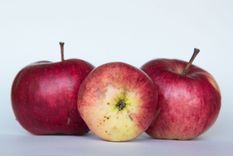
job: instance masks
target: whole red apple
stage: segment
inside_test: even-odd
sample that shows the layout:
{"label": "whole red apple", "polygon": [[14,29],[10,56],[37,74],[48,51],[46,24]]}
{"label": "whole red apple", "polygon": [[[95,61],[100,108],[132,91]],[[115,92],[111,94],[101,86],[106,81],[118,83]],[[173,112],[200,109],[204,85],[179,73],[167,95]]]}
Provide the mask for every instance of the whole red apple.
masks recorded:
{"label": "whole red apple", "polygon": [[15,78],[12,87],[12,91],[11,95],[12,103],[13,110],[18,121],[25,129],[34,134],[74,134],[81,135],[89,131],[89,129],[81,118],[77,110],[77,105],[78,91],[81,83],[87,75],[93,68],[93,66],[85,61],[78,59],[74,59],[64,60],[64,54],[63,49],[64,43],[60,42],[61,50],[61,57],[63,59],[59,62],[40,61],[27,66],[20,71]]}
{"label": "whole red apple", "polygon": [[198,136],[207,130],[216,120],[220,110],[221,102],[221,97],[219,88],[216,82],[210,73],[192,64],[193,61],[199,51],[198,49],[195,49],[192,57],[189,62],[173,59],[156,59],[149,62],[143,65],[142,68],[152,79],[159,88],[159,106],[160,112],[157,117],[152,123],[147,131],[148,134],[155,138],[168,139],[192,139]]}
{"label": "whole red apple", "polygon": [[84,120],[93,133],[105,140],[112,141],[126,141],[134,139],[148,128],[155,116],[157,109],[157,95],[158,97],[157,89],[150,78],[142,71],[128,64],[119,62],[113,62],[98,67],[90,73],[81,85],[78,100],[78,108],[81,115]]}

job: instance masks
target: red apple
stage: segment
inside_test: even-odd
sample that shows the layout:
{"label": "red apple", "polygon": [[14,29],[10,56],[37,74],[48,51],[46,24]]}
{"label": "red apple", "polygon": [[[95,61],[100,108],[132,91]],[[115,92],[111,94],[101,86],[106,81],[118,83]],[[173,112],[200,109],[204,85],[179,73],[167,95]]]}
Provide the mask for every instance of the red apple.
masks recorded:
{"label": "red apple", "polygon": [[81,86],[78,98],[78,109],[82,117],[92,132],[104,140],[113,141],[127,141],[135,138],[142,133],[148,128],[155,116],[157,108],[157,89],[150,78],[142,71],[126,63],[115,62],[113,63],[109,63],[98,67],[91,72],[84,81]]}
{"label": "red apple", "polygon": [[142,68],[152,79],[159,88],[159,104],[160,112],[156,119],[152,123],[147,132],[150,135],[155,138],[168,139],[192,139],[198,136],[207,130],[216,120],[220,110],[221,102],[221,97],[219,88],[216,82],[211,74],[204,70],[192,64],[195,57],[198,54],[199,50],[195,49],[193,56],[190,60],[189,63],[184,61],[173,59],[156,59],[149,62],[143,65]]}
{"label": "red apple", "polygon": [[11,96],[13,109],[17,120],[25,129],[34,134],[74,134],[81,135],[89,131],[89,129],[81,118],[77,110],[77,106],[78,91],[81,83],[87,75],[93,68],[93,66],[85,61],[78,59],[74,59],[64,60],[63,49],[64,43],[60,43],[62,57],[62,61],[53,63],[54,62],[44,61],[37,62],[27,66],[20,71],[17,75],[13,83]]}

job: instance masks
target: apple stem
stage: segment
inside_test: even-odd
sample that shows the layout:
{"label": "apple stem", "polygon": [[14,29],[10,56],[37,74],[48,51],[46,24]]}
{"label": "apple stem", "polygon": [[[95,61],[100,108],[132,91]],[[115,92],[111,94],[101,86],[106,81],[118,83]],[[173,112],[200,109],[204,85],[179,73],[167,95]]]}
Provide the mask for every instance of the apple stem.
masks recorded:
{"label": "apple stem", "polygon": [[194,60],[200,51],[199,49],[195,48],[194,47],[194,51],[193,54],[188,63],[185,67],[182,73],[182,75],[185,75],[188,71],[192,64]]}
{"label": "apple stem", "polygon": [[61,60],[63,63],[64,59],[64,42],[59,42],[60,46],[61,56]]}

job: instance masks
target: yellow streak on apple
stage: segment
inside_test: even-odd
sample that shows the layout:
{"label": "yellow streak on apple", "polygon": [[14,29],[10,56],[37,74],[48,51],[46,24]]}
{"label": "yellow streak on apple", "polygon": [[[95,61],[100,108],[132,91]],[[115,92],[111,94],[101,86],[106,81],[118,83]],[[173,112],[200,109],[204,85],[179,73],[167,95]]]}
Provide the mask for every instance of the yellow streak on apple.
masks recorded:
{"label": "yellow streak on apple", "polygon": [[215,89],[220,93],[220,89],[216,81],[212,75],[208,73],[205,73],[205,75],[206,75],[208,80]]}
{"label": "yellow streak on apple", "polygon": [[[141,101],[135,90],[128,90],[109,85],[106,92],[103,96],[97,99],[103,99],[95,103],[99,106],[95,106],[94,106],[88,109],[88,111],[92,111],[91,116],[89,116],[90,120],[88,120],[90,128],[93,129],[96,134],[100,137],[105,140],[114,141],[125,141],[130,140],[138,136],[141,132],[140,127],[136,126],[137,121],[134,121],[134,114],[138,112],[139,110],[140,105]],[[126,106],[121,110],[119,110],[116,106],[117,100],[122,99],[120,98],[125,98]],[[99,107],[98,111],[95,109]]]}

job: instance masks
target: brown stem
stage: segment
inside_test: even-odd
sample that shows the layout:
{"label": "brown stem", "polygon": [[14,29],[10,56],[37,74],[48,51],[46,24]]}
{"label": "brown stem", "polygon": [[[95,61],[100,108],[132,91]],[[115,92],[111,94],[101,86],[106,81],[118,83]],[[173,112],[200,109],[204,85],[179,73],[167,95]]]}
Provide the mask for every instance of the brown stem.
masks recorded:
{"label": "brown stem", "polygon": [[60,46],[61,56],[61,60],[63,63],[64,59],[64,42],[59,42]]}
{"label": "brown stem", "polygon": [[182,73],[182,75],[185,75],[188,71],[192,64],[194,60],[200,51],[199,49],[195,48],[194,47],[194,51],[193,54],[188,63],[184,69]]}

